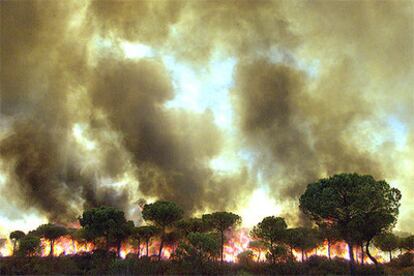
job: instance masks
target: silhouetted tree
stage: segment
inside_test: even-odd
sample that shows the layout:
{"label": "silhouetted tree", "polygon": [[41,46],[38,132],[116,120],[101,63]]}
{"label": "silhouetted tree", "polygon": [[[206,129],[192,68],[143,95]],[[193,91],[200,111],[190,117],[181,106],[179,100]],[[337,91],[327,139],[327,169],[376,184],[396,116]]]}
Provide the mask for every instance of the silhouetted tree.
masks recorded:
{"label": "silhouetted tree", "polygon": [[10,239],[13,243],[13,255],[15,255],[17,247],[17,244],[21,238],[25,237],[25,233],[23,231],[17,230],[12,232],[11,232],[9,236]]}
{"label": "silhouetted tree", "polygon": [[174,230],[164,234],[164,241],[165,245],[170,246],[172,249],[171,254],[174,255],[175,253],[175,251],[179,241],[182,237],[182,236],[181,232]]}
{"label": "silhouetted tree", "polygon": [[219,255],[220,251],[220,243],[216,235],[210,233],[206,233],[192,232],[187,235],[187,242],[180,242],[179,246],[177,250],[177,254],[180,258],[187,257],[195,257],[199,261],[201,265],[206,261]]}
{"label": "silhouetted tree", "polygon": [[342,238],[347,242],[350,260],[351,274],[355,274],[355,261],[353,251],[354,234],[360,231],[364,232],[362,235],[367,242],[366,247],[368,256],[376,263],[378,262],[369,254],[369,242],[377,235],[393,226],[397,219],[400,204],[401,194],[399,190],[395,188],[391,188],[387,182],[383,181],[376,181],[372,176],[366,175],[350,174],[344,173],[327,178],[318,180],[317,182],[309,184],[305,192],[300,198],[300,209],[318,224],[325,223],[330,223],[339,230]]}
{"label": "silhouetted tree", "polygon": [[253,264],[254,252],[251,250],[247,250],[238,254],[237,257],[238,263],[242,265],[243,266],[248,266],[252,264]]}
{"label": "silhouetted tree", "polygon": [[209,230],[210,230],[206,222],[204,221],[200,218],[187,218],[179,221],[175,224],[176,228],[186,236],[190,233],[195,232],[205,232]]}
{"label": "silhouetted tree", "polygon": [[164,236],[166,232],[166,228],[172,225],[181,219],[182,219],[184,211],[178,206],[174,202],[162,201],[157,201],[157,202],[149,204],[144,205],[142,213],[144,220],[150,221],[152,222],[161,229],[160,234],[161,238],[158,259],[161,260],[161,256],[164,243]]}
{"label": "silhouetted tree", "polygon": [[389,261],[393,260],[392,259],[392,251],[398,249],[399,243],[399,238],[393,234],[391,233],[384,233],[379,235],[374,238],[374,245],[382,251],[390,253],[389,254]]}
{"label": "silhouetted tree", "polygon": [[[142,226],[135,228],[135,232],[136,238],[140,240],[142,239],[146,244],[146,255],[148,258],[149,254],[149,244],[150,240],[160,232],[160,229],[157,227],[152,225],[148,225],[146,226]],[[140,245],[138,245],[138,252],[140,249]]]}
{"label": "silhouetted tree", "polygon": [[285,246],[283,245],[272,245],[274,246],[270,247],[268,252],[266,255],[267,259],[270,259],[272,263],[280,262],[282,261],[286,261],[288,256],[287,255],[287,250]]}
{"label": "silhouetted tree", "polygon": [[24,237],[20,239],[18,248],[17,253],[20,256],[32,256],[39,253],[41,249],[41,242],[39,237],[34,235],[29,235],[29,234]]}
{"label": "silhouetted tree", "polygon": [[39,226],[36,230],[36,233],[41,237],[50,241],[50,249],[49,256],[53,256],[54,252],[54,245],[56,240],[61,237],[67,234],[68,233],[66,228],[62,226],[57,225],[48,223],[49,224],[44,224]]}
{"label": "silhouetted tree", "polygon": [[334,227],[327,223],[322,223],[318,228],[320,236],[322,239],[327,241],[327,252],[329,260],[331,260],[331,246],[335,243],[341,240],[340,234],[338,230]]}
{"label": "silhouetted tree", "polygon": [[230,212],[217,212],[210,214],[206,214],[202,216],[203,221],[204,221],[212,228],[216,230],[220,233],[220,244],[221,242],[220,255],[221,263],[223,262],[224,252],[224,232],[229,229],[229,228],[238,224],[241,223],[241,217],[237,215]]}
{"label": "silhouetted tree", "polygon": [[302,227],[294,228],[287,229],[286,234],[285,242],[289,245],[290,249],[291,255],[293,255],[293,249],[297,249],[301,251],[301,258],[303,263],[305,260],[305,252],[314,248],[317,247],[320,242],[320,238],[318,237],[318,233],[314,229]]}
{"label": "silhouetted tree", "polygon": [[[285,218],[270,216],[266,217],[260,222],[252,229],[251,234],[253,238],[261,240],[267,244],[269,250],[272,250],[277,243],[282,244],[285,238],[286,233],[287,225],[284,219]],[[272,262],[275,262],[275,259],[273,257]]]}
{"label": "silhouetted tree", "polygon": [[400,247],[410,252],[414,250],[414,235],[410,235],[410,236],[403,238],[400,239]]}
{"label": "silhouetted tree", "polygon": [[248,247],[256,251],[258,251],[257,261],[260,261],[260,259],[262,251],[267,249],[267,247],[265,243],[261,240],[252,240],[254,241],[250,241]]}
{"label": "silhouetted tree", "polygon": [[88,210],[84,211],[82,216],[79,217],[79,221],[84,230],[84,233],[87,239],[96,239],[100,237],[104,237],[106,242],[106,250],[108,251],[111,243],[115,243],[117,248],[117,252],[118,258],[120,255],[122,242],[126,239],[132,234],[134,226],[133,222],[125,220],[124,212],[115,208],[103,206],[104,207],[95,208]]}

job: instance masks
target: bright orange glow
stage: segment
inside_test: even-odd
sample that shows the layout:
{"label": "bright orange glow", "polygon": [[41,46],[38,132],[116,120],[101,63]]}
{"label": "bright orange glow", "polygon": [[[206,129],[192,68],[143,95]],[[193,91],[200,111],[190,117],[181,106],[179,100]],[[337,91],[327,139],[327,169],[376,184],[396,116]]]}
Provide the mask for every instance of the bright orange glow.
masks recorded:
{"label": "bright orange glow", "polygon": [[[237,256],[244,251],[250,250],[253,252],[255,261],[265,261],[267,251],[253,248],[249,248],[249,243],[253,240],[249,236],[249,232],[247,228],[243,228],[238,230],[227,233],[226,238],[227,240],[224,246],[224,260],[227,262],[237,262]],[[94,244],[89,242],[82,243],[74,240],[69,236],[64,236],[55,241],[54,246],[54,256],[71,255],[87,252],[92,252],[95,248]],[[349,260],[348,248],[346,242],[339,242],[331,245],[331,258],[343,258]],[[310,256],[315,255],[328,257],[328,244],[326,240],[322,245],[314,249],[305,252],[305,260]],[[0,256],[8,256],[12,255],[13,249],[12,241],[3,239],[2,243],[0,243]],[[120,254],[121,258],[125,258],[129,253],[138,254],[138,247],[127,243],[123,243]],[[41,238],[41,256],[48,256],[50,252],[50,241]],[[169,259],[173,254],[175,248],[170,245],[164,245],[162,252],[162,259]],[[149,256],[157,256],[159,252],[159,241],[154,241],[149,244]],[[383,253],[373,247],[369,252],[380,262],[384,262]],[[354,249],[355,262],[361,263],[362,254],[360,247]],[[297,261],[302,261],[302,252],[299,250],[293,250],[293,255]],[[145,244],[141,244],[140,249],[140,256],[146,255],[146,248]],[[365,253],[364,258],[364,263],[371,263],[371,261]],[[116,252],[116,248],[114,247],[109,250]]]}

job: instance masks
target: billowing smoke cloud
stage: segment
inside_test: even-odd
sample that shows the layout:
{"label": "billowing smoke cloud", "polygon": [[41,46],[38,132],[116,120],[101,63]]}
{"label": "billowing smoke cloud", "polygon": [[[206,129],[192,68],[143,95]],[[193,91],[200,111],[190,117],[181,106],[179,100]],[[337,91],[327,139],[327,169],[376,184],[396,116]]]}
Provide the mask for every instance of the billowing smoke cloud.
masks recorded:
{"label": "billowing smoke cloud", "polygon": [[[239,65],[236,75],[236,86],[234,92],[240,120],[241,130],[249,145],[259,154],[257,162],[262,163],[271,184],[275,186],[273,190],[283,196],[296,197],[302,193],[305,185],[323,176],[343,171],[357,171],[361,173],[370,173],[378,177],[382,176],[380,163],[368,152],[350,143],[347,139],[349,127],[370,114],[362,108],[357,114],[353,108],[367,103],[359,103],[358,98],[354,97],[354,105],[347,105],[344,100],[337,102],[337,107],[331,98],[319,99],[306,92],[304,73],[285,65],[273,64],[263,60],[259,60],[252,63]],[[333,119],[335,124],[328,123]],[[349,107],[353,112],[347,111]]]}
{"label": "billowing smoke cloud", "polygon": [[[413,78],[413,7],[411,2],[392,2],[192,1],[92,1],[83,3],[66,1],[7,1],[1,3],[1,106],[0,153],[7,180],[3,190],[22,207],[36,208],[53,220],[72,217],[85,207],[110,204],[126,210],[141,197],[154,197],[176,201],[190,211],[233,208],[255,187],[257,178],[267,184],[278,202],[294,202],[309,182],[321,177],[343,171],[356,171],[395,181],[403,193],[410,193],[409,184],[414,176],[402,172],[413,162],[412,156],[414,123],[411,114],[414,109]],[[165,104],[177,96],[172,77],[162,57],[167,55],[201,72],[214,55],[235,58],[234,86],[231,92],[236,131],[231,132],[240,145],[236,150],[248,151],[250,158],[245,165],[252,168],[225,175],[212,169],[209,162],[222,152],[227,137],[214,123],[214,115],[209,111],[194,113],[187,110],[167,108]],[[156,53],[152,59],[126,60],[121,52],[120,41],[138,42],[152,47]],[[395,134],[395,124],[403,125],[403,133]],[[410,203],[404,200],[402,209],[409,210]],[[105,51],[108,40],[112,47],[110,53]],[[408,218],[409,211],[401,214]]]}
{"label": "billowing smoke cloud", "polygon": [[[232,190],[248,182],[247,170],[234,175],[223,175],[210,169],[209,161],[221,151],[221,134],[214,124],[211,112],[196,114],[181,110],[166,109],[163,105],[174,97],[171,78],[161,62],[156,60],[130,61],[122,60],[116,55],[107,57],[89,53],[95,49],[93,43],[95,27],[98,35],[121,30],[124,23],[115,12],[112,17],[102,15],[102,5],[114,3],[94,2],[87,6],[69,3],[58,3],[50,2],[51,10],[44,9],[45,2],[6,2],[2,7],[2,26],[8,26],[2,34],[2,67],[1,112],[9,118],[0,145],[1,157],[8,177],[4,192],[13,201],[25,208],[35,208],[55,222],[72,220],[85,208],[106,204],[127,210],[141,195],[176,201],[189,212],[209,208],[224,208],[237,200]],[[151,3],[141,2],[135,10],[143,13],[144,22],[153,16],[154,11]],[[78,9],[97,10],[96,18],[84,19],[80,16],[69,16]],[[153,38],[164,30],[154,30],[138,36]],[[77,144],[77,139],[88,139],[86,146]],[[131,11],[130,7],[121,7],[120,12]],[[138,187],[131,185],[135,181],[139,182]],[[118,34],[129,36],[128,32]],[[147,25],[153,25],[151,20]]]}
{"label": "billowing smoke cloud", "polygon": [[196,114],[180,110],[165,109],[164,103],[172,98],[174,94],[170,78],[167,71],[161,63],[153,60],[129,61],[121,61],[109,59],[105,59],[100,62],[89,88],[94,106],[103,110],[114,129],[122,134],[123,141],[127,149],[133,156],[134,163],[137,167],[137,173],[140,184],[140,189],[145,195],[159,197],[177,202],[189,211],[200,210],[209,206],[224,207],[231,198],[229,187],[235,188],[246,182],[246,176],[243,180],[239,176],[223,178],[214,174],[209,167],[209,161],[220,152],[221,137],[217,128],[213,123],[212,113]]}
{"label": "billowing smoke cloud", "polygon": [[[116,191],[107,187],[98,187],[94,171],[85,171],[80,163],[79,154],[74,152],[76,146],[73,139],[72,130],[76,117],[67,102],[76,88],[86,80],[86,47],[73,39],[74,32],[70,28],[70,16],[65,8],[73,8],[77,5],[66,6],[60,3],[6,1],[2,3],[1,16],[1,58],[2,62],[1,79],[1,111],[9,120],[9,126],[1,130],[6,133],[0,144],[0,152],[3,162],[9,171],[7,186],[2,188],[2,193],[8,195],[11,201],[15,201],[24,207],[37,209],[51,220],[61,222],[72,220],[78,215],[82,208],[106,204],[124,207],[127,197],[126,191]],[[49,9],[43,9],[45,4],[51,4]],[[83,32],[75,32],[82,37]]]}

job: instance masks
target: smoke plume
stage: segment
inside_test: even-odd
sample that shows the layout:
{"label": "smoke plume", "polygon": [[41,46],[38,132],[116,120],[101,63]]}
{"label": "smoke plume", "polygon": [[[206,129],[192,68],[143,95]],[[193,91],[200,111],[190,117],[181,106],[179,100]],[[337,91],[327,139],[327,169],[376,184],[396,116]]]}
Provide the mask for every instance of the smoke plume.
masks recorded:
{"label": "smoke plume", "polygon": [[[353,2],[239,1],[33,1],[1,1],[0,175],[6,177],[1,192],[19,208],[37,210],[51,220],[66,222],[76,217],[83,209],[104,204],[116,206],[128,212],[140,198],[174,200],[190,214],[198,211],[226,209],[235,211],[253,190],[263,185],[269,188],[271,196],[282,206],[293,206],[309,182],[340,172],[366,173],[389,181],[403,191],[400,231],[410,226],[410,185],[414,177],[409,171],[413,163],[414,98],[413,5],[410,1]],[[217,124],[217,110],[207,109],[197,112],[190,108],[167,106],[180,92],[168,61],[173,60],[202,76],[216,58],[235,60],[232,85],[229,89],[231,124],[226,128]],[[247,157],[240,157],[238,170],[223,172],[210,164],[225,151],[247,153]],[[144,45],[152,50],[152,56],[129,59],[122,47],[124,42]],[[291,220],[303,220],[301,216],[289,214]],[[230,148],[228,140],[238,141]]]}

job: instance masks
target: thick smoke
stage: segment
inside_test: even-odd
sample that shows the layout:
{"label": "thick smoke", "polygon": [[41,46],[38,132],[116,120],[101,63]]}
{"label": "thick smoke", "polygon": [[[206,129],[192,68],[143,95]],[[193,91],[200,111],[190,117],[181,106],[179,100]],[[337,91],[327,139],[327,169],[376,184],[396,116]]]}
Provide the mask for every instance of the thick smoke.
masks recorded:
{"label": "thick smoke", "polygon": [[[123,191],[117,191],[104,187],[99,187],[93,171],[85,171],[78,158],[80,154],[75,152],[76,147],[72,135],[72,128],[76,118],[75,106],[68,106],[68,100],[77,88],[85,81],[87,56],[85,46],[73,39],[77,36],[83,37],[83,31],[75,32],[71,30],[67,8],[73,8],[77,5],[66,5],[60,2],[24,1],[7,1],[1,3],[1,113],[10,119],[9,126],[1,130],[6,133],[0,144],[0,153],[9,175],[6,185],[1,192],[8,195],[11,200],[28,209],[35,208],[53,221],[63,221],[73,220],[83,208],[105,204],[124,207],[128,195]],[[49,4],[48,9],[43,8]]]}
{"label": "thick smoke", "polygon": [[[236,87],[233,91],[240,118],[240,126],[248,145],[258,152],[258,158],[257,162],[261,163],[270,183],[274,187],[273,191],[280,193],[280,196],[296,197],[302,193],[305,185],[323,176],[343,171],[356,171],[360,173],[369,173],[382,178],[382,167],[370,153],[350,143],[347,136],[354,123],[370,115],[366,110],[355,112],[354,108],[368,104],[360,101],[357,97],[353,97],[354,105],[347,105],[345,101],[338,101],[338,106],[334,106],[335,102],[332,98],[322,99],[312,97],[306,90],[304,73],[286,65],[277,65],[264,60],[259,60],[252,63],[239,65],[236,74]],[[333,119],[335,123],[329,123]]]}
{"label": "thick smoke", "polygon": [[[1,86],[0,153],[7,180],[1,191],[23,208],[36,208],[53,220],[69,219],[86,207],[108,204],[117,206],[126,210],[141,197],[154,197],[176,201],[190,211],[233,208],[256,186],[257,179],[270,186],[273,195],[282,203],[292,204],[311,180],[343,171],[355,171],[394,181],[403,192],[403,210],[409,210],[410,186],[414,176],[406,171],[412,166],[414,94],[412,90],[414,77],[414,41],[413,6],[411,1],[362,2],[230,1],[96,1],[83,2],[58,1],[2,1],[1,6]],[[212,57],[221,56],[235,58],[234,86],[231,91],[236,133],[241,148],[233,149],[248,151],[250,158],[242,172],[224,175],[211,169],[209,163],[222,152],[226,137],[216,126],[212,112],[194,113],[186,110],[166,108],[166,103],[176,96],[172,78],[163,62],[162,55],[166,55],[199,71],[210,62]],[[123,57],[120,46],[121,41],[139,42],[152,47],[156,53],[152,59],[128,60]],[[406,140],[399,145],[390,117],[404,125]],[[112,43],[111,51],[106,52],[106,41]],[[409,217],[409,211],[404,211],[402,217]]]}
{"label": "thick smoke", "polygon": [[[87,6],[69,3],[33,1],[29,2],[2,2],[2,63],[1,112],[10,119],[10,124],[2,130],[4,134],[0,144],[0,152],[8,177],[4,192],[15,202],[26,209],[35,208],[54,221],[65,221],[74,219],[83,209],[105,204],[119,207],[127,211],[136,200],[135,196],[147,196],[176,201],[189,212],[208,208],[223,209],[230,204],[234,206],[237,200],[233,193],[233,188],[243,186],[248,180],[247,170],[231,176],[219,174],[210,169],[209,163],[221,150],[221,134],[214,124],[211,112],[195,114],[182,110],[167,110],[163,105],[175,96],[169,74],[161,62],[156,60],[130,61],[121,60],[118,55],[106,57],[89,52],[94,50],[93,39],[96,34],[104,35],[124,29],[121,14],[108,16],[104,14],[114,2],[94,2]],[[133,10],[139,13],[148,26],[154,25],[151,17],[162,10],[169,14],[168,5],[160,10],[151,3],[139,2]],[[84,132],[94,145],[91,153],[77,144],[73,134],[79,126],[84,126]],[[134,34],[153,42],[158,34],[163,38],[165,30],[155,30]],[[74,17],[75,10],[97,11],[96,18]],[[128,172],[127,185],[112,185],[117,179],[121,179]],[[128,2],[116,7],[120,13],[131,11]],[[139,183],[138,188],[131,184],[135,177]],[[50,9],[44,9],[45,4],[50,4]],[[128,32],[116,34],[128,36]]]}
{"label": "thick smoke", "polygon": [[88,89],[95,107],[103,110],[114,129],[122,134],[122,139],[128,151],[132,154],[134,163],[137,167],[137,173],[140,184],[140,190],[146,195],[176,201],[188,211],[201,210],[209,206],[217,208],[223,208],[230,203],[231,195],[228,190],[229,186],[234,188],[247,181],[238,176],[232,177],[219,177],[209,167],[209,161],[220,152],[221,140],[220,133],[213,123],[212,114],[208,112],[201,114],[190,113],[186,111],[166,109],[163,104],[172,98],[174,94],[168,73],[162,64],[154,60],[128,61],[121,61],[104,58],[98,66]]}

